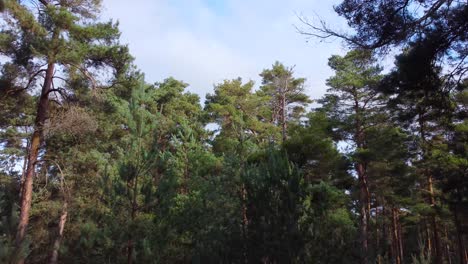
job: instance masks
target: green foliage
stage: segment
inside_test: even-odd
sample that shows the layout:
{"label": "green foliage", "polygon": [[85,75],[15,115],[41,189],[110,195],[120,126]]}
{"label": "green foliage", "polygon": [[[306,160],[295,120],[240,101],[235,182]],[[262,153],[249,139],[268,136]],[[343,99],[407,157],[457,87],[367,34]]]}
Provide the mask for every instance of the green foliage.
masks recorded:
{"label": "green foliage", "polygon": [[[357,230],[355,219],[348,209],[350,202],[348,197],[341,191],[321,181],[319,184],[307,186],[308,193],[303,203],[303,213],[300,220],[301,228],[307,242],[304,252],[305,258],[314,263],[353,263],[357,261],[356,257],[352,255],[356,250],[356,245],[354,240]],[[343,256],[348,256],[344,260]]]}
{"label": "green foliage", "polygon": [[327,118],[326,114],[322,112],[313,112],[308,114],[309,119],[306,126],[298,126],[290,128],[290,136],[284,144],[284,149],[287,151],[289,159],[301,169],[307,182],[310,183],[317,183],[323,181],[336,186],[340,188],[347,189],[353,184],[353,180],[347,172],[350,166],[349,162],[343,154],[339,153],[333,140],[333,133],[331,120]]}
{"label": "green foliage", "polygon": [[262,78],[262,85],[256,94],[262,98],[266,99],[269,103],[263,109],[264,116],[270,123],[278,125],[282,128],[282,136],[283,142],[287,137],[287,124],[290,122],[298,123],[305,112],[305,108],[311,101],[308,96],[304,93],[305,89],[305,78],[295,78],[294,75],[293,67],[288,68],[278,61],[273,64],[271,69],[264,69],[260,75]]}
{"label": "green foliage", "polygon": [[[343,254],[350,254],[353,250],[353,241],[355,234],[355,222],[347,207],[349,202],[343,192],[323,182],[312,184],[305,182],[302,174],[298,168],[290,163],[285,155],[270,148],[265,156],[251,162],[246,168],[243,176],[245,183],[248,200],[247,207],[247,213],[249,221],[247,234],[249,263],[264,260],[275,262],[298,262],[331,263],[340,260]],[[355,262],[351,258],[348,263]]]}
{"label": "green foliage", "polygon": [[[456,1],[344,1],[335,8],[358,31],[346,40],[360,47],[342,56],[333,55],[327,64],[335,72],[326,82],[329,88],[316,109],[305,108],[313,101],[306,95],[305,79],[295,77],[294,69],[277,62],[260,73],[261,83],[257,89],[254,82],[238,78],[217,83],[201,107],[199,95],[186,91],[188,84],[171,77],[152,84],[147,84],[133,62],[127,46],[120,44],[118,22],[98,20],[102,2],[98,0],[49,1],[8,1],[1,1],[0,52],[4,58],[0,67],[0,262],[15,262],[24,254],[27,263],[48,263],[55,248],[60,263],[356,263],[362,261],[363,233],[368,243],[366,254],[369,263],[431,263],[437,260],[435,241],[436,233],[443,250],[439,254],[444,262],[462,263],[468,222],[467,151],[467,80],[465,75],[466,6]],[[19,203],[31,135],[38,128],[42,136],[34,177],[32,204],[26,242],[16,253],[14,242],[19,213]],[[404,44],[393,69],[384,76],[378,63],[383,47]],[[54,65],[52,92],[39,93],[46,65]],[[41,99],[48,98],[44,124],[34,124]],[[408,8],[419,5],[428,16],[421,21]]]}
{"label": "green foliage", "polygon": [[277,128],[265,122],[268,118],[263,111],[263,105],[267,101],[252,91],[254,84],[252,81],[242,84],[242,80],[239,78],[232,80],[226,80],[222,83],[216,86],[214,95],[208,94],[205,104],[205,109],[207,117],[207,121],[216,123],[220,128],[220,133],[215,137],[213,145],[214,151],[218,153],[235,153],[241,155],[247,155],[256,151],[259,145],[264,146],[268,144],[272,138],[276,137],[278,132]]}

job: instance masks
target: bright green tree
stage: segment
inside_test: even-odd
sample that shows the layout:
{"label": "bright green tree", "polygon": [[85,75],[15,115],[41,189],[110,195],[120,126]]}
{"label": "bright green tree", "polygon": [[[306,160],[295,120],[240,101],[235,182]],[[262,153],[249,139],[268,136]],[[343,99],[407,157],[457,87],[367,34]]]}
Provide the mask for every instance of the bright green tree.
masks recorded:
{"label": "bright green tree", "polygon": [[304,93],[305,89],[305,78],[298,78],[294,77],[294,67],[285,67],[281,62],[276,62],[272,65],[272,69],[264,69],[260,75],[262,78],[262,85],[258,93],[259,96],[264,96],[269,99],[268,107],[265,111],[269,114],[269,118],[267,120],[281,128],[282,141],[286,140],[287,136],[287,132],[288,122],[295,120],[297,122],[305,110],[306,105],[311,102],[308,96]]}
{"label": "bright green tree", "polygon": [[214,94],[208,94],[205,104],[205,111],[207,116],[208,122],[212,122],[219,126],[219,133],[214,140],[214,151],[218,153],[235,153],[241,155],[247,155],[254,152],[260,144],[264,146],[270,142],[277,132],[275,127],[270,125],[266,121],[269,116],[263,116],[262,106],[265,102],[264,99],[256,95],[253,91],[254,83],[251,81],[243,84],[241,78],[231,80],[226,80],[222,83],[215,86]]}

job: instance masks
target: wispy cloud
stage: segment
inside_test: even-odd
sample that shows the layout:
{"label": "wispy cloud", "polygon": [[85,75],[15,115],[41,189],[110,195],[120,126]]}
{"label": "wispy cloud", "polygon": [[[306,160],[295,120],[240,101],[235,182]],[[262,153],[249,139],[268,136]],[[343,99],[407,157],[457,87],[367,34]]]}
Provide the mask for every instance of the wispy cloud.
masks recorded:
{"label": "wispy cloud", "polygon": [[211,92],[214,84],[226,79],[239,77],[259,81],[258,76],[262,69],[269,67],[276,59],[288,65],[296,65],[297,76],[308,78],[308,94],[315,98],[321,97],[325,90],[325,79],[332,74],[327,65],[327,60],[330,55],[344,52],[339,41],[328,43],[321,43],[317,40],[306,41],[305,37],[297,33],[293,25],[299,23],[295,14],[300,12],[311,15],[317,13],[323,18],[339,25],[343,25],[333,12],[332,7],[334,1],[293,0],[289,1],[271,0],[227,0],[223,1],[203,0],[156,1],[152,0],[135,0],[130,3],[124,0],[104,0],[105,12],[103,17],[119,19],[123,41],[128,43],[138,65],[146,75],[147,81],[152,82],[159,81],[170,76],[180,79],[190,84],[190,90],[204,97],[206,93]]}

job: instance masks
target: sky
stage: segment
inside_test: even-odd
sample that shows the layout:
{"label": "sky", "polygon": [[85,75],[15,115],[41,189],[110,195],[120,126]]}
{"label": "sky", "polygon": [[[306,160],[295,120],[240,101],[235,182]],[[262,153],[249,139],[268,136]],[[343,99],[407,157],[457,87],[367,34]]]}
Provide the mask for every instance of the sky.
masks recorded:
{"label": "sky", "polygon": [[307,78],[306,93],[313,99],[318,99],[326,92],[325,80],[333,74],[327,65],[328,58],[334,54],[344,55],[347,50],[340,40],[321,42],[317,39],[308,38],[298,33],[295,26],[303,27],[297,16],[302,14],[314,22],[319,17],[338,30],[346,29],[346,23],[333,12],[333,4],[338,4],[340,0],[132,0],[103,0],[104,10],[102,18],[118,20],[122,34],[122,42],[128,44],[137,66],[145,73],[146,81],[150,83],[161,81],[170,76],[190,84],[188,91],[197,93],[203,99],[207,93],[212,93],[214,84],[227,80],[239,77],[246,81],[254,80],[258,86],[261,80],[258,75],[262,70],[270,67],[277,60],[288,66],[295,66],[295,76]]}

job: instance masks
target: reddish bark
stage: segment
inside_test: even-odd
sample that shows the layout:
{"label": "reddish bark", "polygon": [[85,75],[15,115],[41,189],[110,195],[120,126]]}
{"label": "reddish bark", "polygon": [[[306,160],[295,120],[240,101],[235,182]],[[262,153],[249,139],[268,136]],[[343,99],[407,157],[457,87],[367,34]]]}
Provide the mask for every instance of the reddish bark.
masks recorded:
{"label": "reddish bark", "polygon": [[48,117],[49,107],[49,92],[52,86],[52,80],[55,66],[54,63],[49,63],[46,72],[46,74],[39,101],[37,111],[34,130],[30,143],[29,153],[27,163],[27,167],[25,177],[23,183],[21,197],[21,208],[15,242],[17,255],[18,259],[17,263],[24,263],[24,257],[20,255],[26,233],[29,222],[29,216],[31,207],[33,188],[33,180],[35,172],[35,167],[37,162],[39,151],[43,136],[43,126]]}

